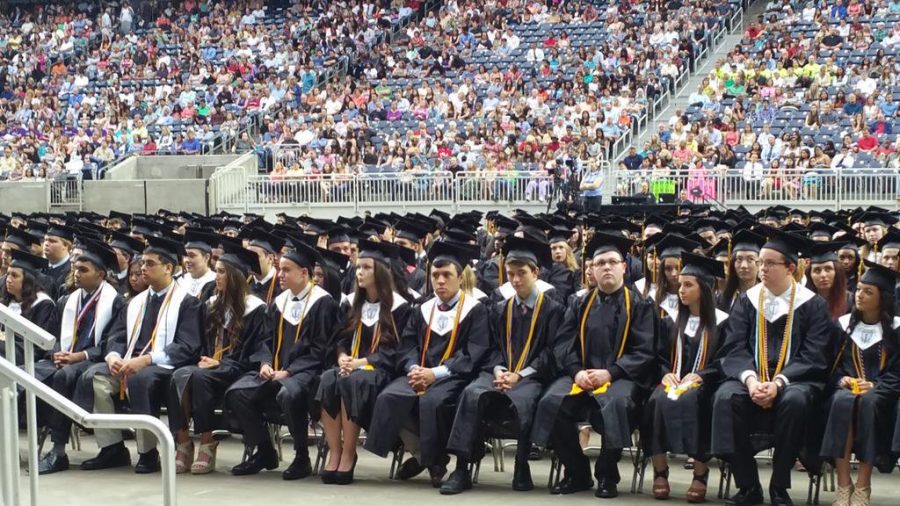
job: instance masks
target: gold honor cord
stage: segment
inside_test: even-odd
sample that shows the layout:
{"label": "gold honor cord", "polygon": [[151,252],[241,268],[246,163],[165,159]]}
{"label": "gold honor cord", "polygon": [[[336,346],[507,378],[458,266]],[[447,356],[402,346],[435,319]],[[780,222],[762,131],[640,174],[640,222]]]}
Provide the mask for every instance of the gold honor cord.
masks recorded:
{"label": "gold honor cord", "polygon": [[[277,335],[277,340],[273,362],[274,368],[277,372],[279,369],[279,357],[283,342],[284,312],[291,297],[286,297],[284,304],[282,306]],[[307,300],[311,296],[314,285],[312,281],[309,282],[307,295],[303,298],[308,302],[304,302],[304,307],[301,313],[295,333],[293,343],[296,343],[299,339],[305,316],[307,313],[310,305]]]}
{"label": "gold honor cord", "polygon": [[509,363],[510,370],[515,373],[519,373],[523,367],[530,350],[537,321],[544,297],[544,293],[540,293],[536,303],[534,312],[531,319],[529,330],[524,348],[515,364],[513,362],[512,333],[511,334],[512,321],[513,303],[515,296],[511,297],[507,305],[506,340],[507,355]]}
{"label": "gold honor cord", "polygon": [[[764,306],[765,296],[765,289],[761,289],[758,304],[757,333],[757,356],[759,373],[761,382],[766,382],[770,381],[768,361],[768,336],[766,323]],[[785,363],[788,350],[790,346],[796,290],[797,283],[792,280],[789,306],[783,339],[774,374],[776,377],[780,373]]]}

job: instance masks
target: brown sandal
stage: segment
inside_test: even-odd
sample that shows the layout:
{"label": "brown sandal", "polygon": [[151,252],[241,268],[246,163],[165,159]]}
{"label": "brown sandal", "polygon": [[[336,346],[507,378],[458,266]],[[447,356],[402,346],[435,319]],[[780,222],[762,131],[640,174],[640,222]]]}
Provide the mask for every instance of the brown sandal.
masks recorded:
{"label": "brown sandal", "polygon": [[652,494],[655,499],[662,500],[668,499],[670,496],[670,486],[668,481],[669,473],[669,468],[667,467],[661,471],[654,470],[654,474]]}
{"label": "brown sandal", "polygon": [[706,502],[707,484],[709,473],[709,469],[702,475],[698,475],[694,474],[692,483],[686,494],[686,499],[688,503],[697,504]]}

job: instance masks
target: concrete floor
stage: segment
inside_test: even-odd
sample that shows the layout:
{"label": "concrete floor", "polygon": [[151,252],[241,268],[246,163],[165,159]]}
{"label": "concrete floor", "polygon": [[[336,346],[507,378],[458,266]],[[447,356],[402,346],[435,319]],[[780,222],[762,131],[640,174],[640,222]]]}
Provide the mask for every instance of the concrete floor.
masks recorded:
{"label": "concrete floor", "polygon": [[[550,498],[545,487],[549,470],[549,458],[531,463],[536,489],[527,493],[511,491],[513,454],[506,453],[506,473],[494,472],[490,454],[484,460],[479,482],[474,489],[461,495],[449,497],[441,496],[429,484],[426,473],[409,482],[394,482],[388,479],[390,461],[361,450],[356,473],[357,481],[351,486],[322,485],[317,476],[294,482],[284,482],[279,473],[288,465],[285,461],[280,469],[249,477],[232,477],[227,470],[240,461],[243,447],[238,437],[222,441],[218,454],[217,472],[204,476],[178,475],[177,491],[180,504],[215,506],[296,503],[299,498],[312,504],[333,503],[367,503],[372,506],[390,505],[398,500],[408,502],[434,501],[438,503],[460,505],[482,505],[489,501],[512,501],[524,505],[545,505]],[[93,437],[82,435],[82,452],[68,450],[72,466],[71,471],[39,477],[40,503],[71,506],[106,504],[123,504],[130,506],[161,504],[160,475],[136,475],[128,468],[84,473],[77,468],[80,462],[94,456],[96,451]],[[880,506],[897,505],[900,494],[900,481],[896,472],[891,475],[878,475],[874,477],[872,505]],[[656,503],[647,495],[633,495],[629,492],[632,469],[627,453],[619,466],[623,478],[617,503],[636,504]],[[689,484],[691,472],[682,468],[682,461],[673,461],[671,471],[672,503],[685,504],[681,499]],[[793,498],[798,505],[805,503],[808,480],[805,473],[795,472]],[[604,501],[594,497],[592,491],[554,499],[565,504],[597,504]],[[710,502],[721,504],[715,495],[718,488],[718,473],[715,467],[710,475]],[[27,504],[28,476],[22,475],[22,504]],[[830,505],[834,493],[822,491],[821,505]],[[765,484],[769,474],[769,465],[762,463],[761,472]],[[648,471],[645,493],[651,489],[652,474]],[[136,456],[133,442],[127,442],[134,460]],[[310,447],[311,455],[315,457],[315,447]]]}

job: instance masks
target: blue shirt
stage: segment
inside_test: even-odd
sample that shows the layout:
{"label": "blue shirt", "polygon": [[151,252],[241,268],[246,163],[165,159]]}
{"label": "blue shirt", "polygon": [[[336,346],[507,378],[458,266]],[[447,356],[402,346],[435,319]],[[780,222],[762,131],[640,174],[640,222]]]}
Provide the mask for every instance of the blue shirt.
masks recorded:
{"label": "blue shirt", "polygon": [[595,189],[581,191],[584,197],[595,197],[602,196],[602,188],[603,174],[601,170],[596,170],[594,171],[590,171],[585,174],[582,180],[583,183],[588,183],[593,184],[598,182],[602,183]]}

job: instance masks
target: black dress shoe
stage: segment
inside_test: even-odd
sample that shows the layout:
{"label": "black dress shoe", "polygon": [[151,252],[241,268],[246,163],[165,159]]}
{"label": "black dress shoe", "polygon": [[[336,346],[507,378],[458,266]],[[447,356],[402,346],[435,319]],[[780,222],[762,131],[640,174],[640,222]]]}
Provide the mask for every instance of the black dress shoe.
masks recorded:
{"label": "black dress shoe", "polygon": [[404,462],[403,462],[397,472],[397,479],[402,480],[408,480],[422,473],[425,469],[415,457],[411,457]]}
{"label": "black dress shoe", "polygon": [[289,481],[302,479],[311,475],[312,471],[311,464],[308,456],[302,455],[297,455],[289,466],[282,474],[282,479]]}
{"label": "black dress shoe", "polygon": [[567,495],[592,489],[593,481],[589,477],[577,478],[567,476],[551,489],[550,493],[554,495]]}
{"label": "black dress shoe", "polygon": [[439,464],[431,466],[428,469],[431,483],[433,488],[441,488],[444,476],[446,475],[447,471],[446,463],[444,464]]}
{"label": "black dress shoe", "polygon": [[335,484],[335,476],[337,472],[335,469],[330,471],[326,470],[322,470],[319,474],[323,484]]}
{"label": "black dress shoe", "polygon": [[760,485],[755,486],[739,490],[737,494],[725,500],[725,504],[729,506],[753,506],[761,504],[764,502],[763,492]]}
{"label": "black dress shoe", "polygon": [[259,447],[255,453],[244,462],[237,465],[232,468],[231,473],[236,476],[241,476],[257,474],[263,470],[271,470],[277,468],[279,464],[277,452],[272,447]]}
{"label": "black dress shoe", "polygon": [[528,456],[528,460],[533,461],[538,461],[543,459],[545,450],[536,446],[533,446],[530,451]]}
{"label": "black dress shoe", "polygon": [[515,464],[512,488],[516,491],[531,491],[534,487],[530,470],[530,466],[527,460],[521,462],[517,460]]}
{"label": "black dress shoe", "polygon": [[358,459],[358,455],[355,455],[353,465],[349,471],[336,471],[335,476],[335,484],[340,485],[348,485],[353,483],[354,479],[354,475],[355,469]]}
{"label": "black dress shoe", "polygon": [[136,474],[149,474],[159,472],[161,468],[158,450],[154,449],[145,453],[139,454],[139,458],[134,470]]}
{"label": "black dress shoe", "polygon": [[70,465],[68,457],[65,453],[61,454],[61,455],[54,451],[49,451],[39,462],[39,474],[41,475],[50,474],[62,471],[68,470]]}
{"label": "black dress shoe", "polygon": [[770,487],[769,492],[772,506],[793,506],[793,502],[787,490],[782,488]]}
{"label": "black dress shoe", "polygon": [[455,495],[472,488],[472,483],[469,473],[465,470],[458,469],[451,473],[448,479],[441,484],[440,489],[440,495]]}
{"label": "black dress shoe", "polygon": [[617,484],[612,479],[604,477],[598,479],[597,489],[595,493],[595,497],[607,499],[618,497]]}
{"label": "black dress shoe", "polygon": [[97,457],[84,461],[81,465],[81,470],[97,470],[128,466],[131,465],[130,455],[129,451],[122,442],[105,447],[101,449]]}

